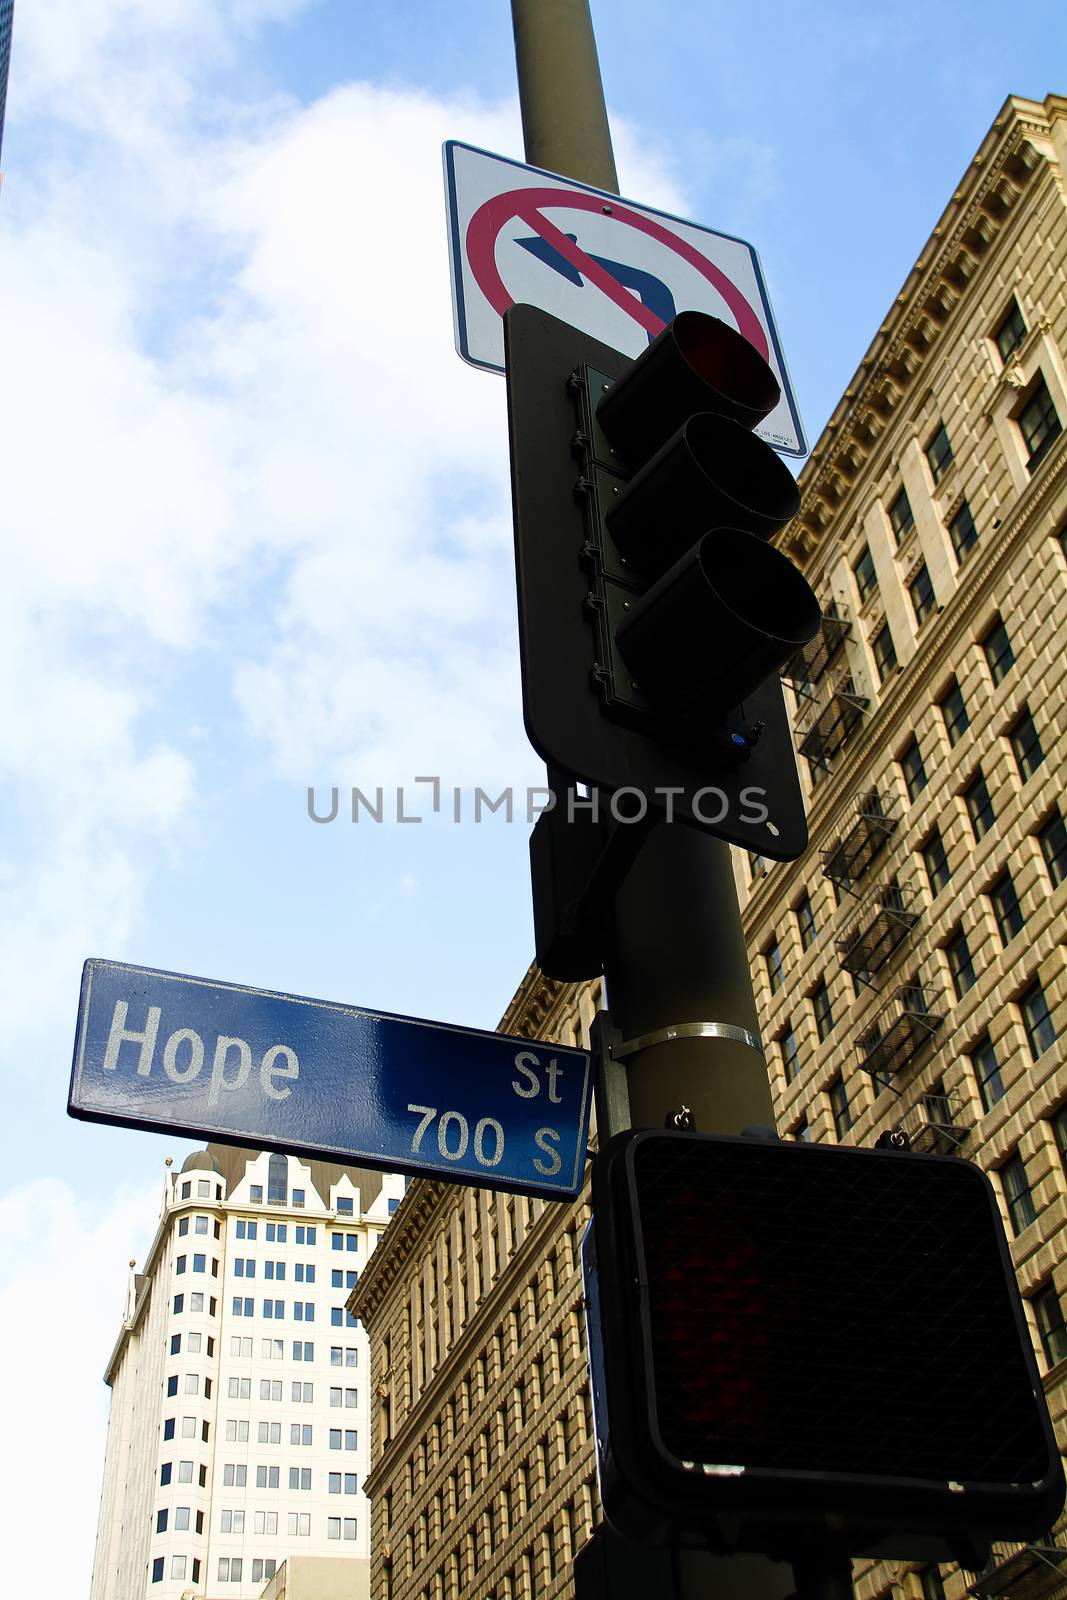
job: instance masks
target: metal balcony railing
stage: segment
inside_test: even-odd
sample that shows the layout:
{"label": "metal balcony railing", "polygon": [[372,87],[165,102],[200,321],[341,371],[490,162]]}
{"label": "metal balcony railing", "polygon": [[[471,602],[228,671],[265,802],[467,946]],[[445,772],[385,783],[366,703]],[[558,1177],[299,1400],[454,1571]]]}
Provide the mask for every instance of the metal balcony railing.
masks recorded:
{"label": "metal balcony railing", "polygon": [[976,1576],[967,1592],[981,1600],[1044,1600],[1067,1587],[1067,1549],[1056,1543],[1052,1534],[1026,1545],[993,1543],[990,1559],[982,1573]]}
{"label": "metal balcony railing", "polygon": [[942,1093],[928,1093],[905,1114],[900,1124],[907,1136],[912,1149],[923,1153],[952,1154],[958,1150],[968,1135],[971,1125],[965,1118],[961,1103],[953,1096]]}
{"label": "metal balcony railing", "polygon": [[807,759],[824,766],[837,754],[861,720],[870,700],[859,692],[848,666],[842,665],[828,673],[813,697],[804,697],[798,709],[796,719],[796,732],[800,753]]}
{"label": "metal balcony railing", "polygon": [[814,639],[794,652],[780,669],[780,675],[800,689],[817,683],[842,650],[845,640],[851,635],[851,621],[827,613],[823,617],[820,630]]}
{"label": "metal balcony railing", "polygon": [[836,842],[823,852],[823,874],[847,890],[867,871],[886,845],[898,823],[890,801],[875,790],[858,795],[851,810],[842,821],[842,830]]}
{"label": "metal balcony railing", "polygon": [[840,964],[847,971],[864,981],[884,967],[919,919],[919,911],[910,909],[911,899],[895,881],[871,891],[863,898],[856,912],[843,927],[841,935],[836,942]]}
{"label": "metal balcony railing", "polygon": [[895,1077],[906,1068],[917,1065],[932,1043],[944,1020],[939,1008],[940,992],[932,992],[914,983],[900,986],[881,1007],[868,1026],[857,1036],[856,1043],[860,1068],[885,1086],[889,1086]]}

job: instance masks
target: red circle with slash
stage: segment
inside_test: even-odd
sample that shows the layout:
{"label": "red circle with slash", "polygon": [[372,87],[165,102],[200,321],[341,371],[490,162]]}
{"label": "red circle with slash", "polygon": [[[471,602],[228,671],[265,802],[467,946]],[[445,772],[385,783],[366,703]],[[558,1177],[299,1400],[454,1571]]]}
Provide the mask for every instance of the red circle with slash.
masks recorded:
{"label": "red circle with slash", "polygon": [[574,267],[588,283],[597,288],[654,337],[665,324],[543,214],[542,207],[557,207],[605,214],[649,236],[688,263],[714,287],[732,313],[739,331],[766,360],[770,354],[766,333],[753,307],[728,276],[686,241],[654,219],[597,195],[551,187],[531,187],[512,190],[490,198],[472,216],[466,232],[466,253],[474,277],[490,305],[500,316],[514,303],[496,265],[495,246],[502,228],[515,217],[519,218]]}

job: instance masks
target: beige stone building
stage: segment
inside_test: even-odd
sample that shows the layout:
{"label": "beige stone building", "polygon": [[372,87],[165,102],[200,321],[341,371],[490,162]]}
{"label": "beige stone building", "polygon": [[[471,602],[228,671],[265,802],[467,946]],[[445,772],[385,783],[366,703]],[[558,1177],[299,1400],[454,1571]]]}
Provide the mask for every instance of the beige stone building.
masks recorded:
{"label": "beige stone building", "polygon": [[[1061,788],[1067,748],[1067,238],[1067,99],[1039,102],[1009,98],[983,142],[801,474],[802,510],[779,540],[811,579],[828,619],[820,641],[788,665],[797,743],[809,796],[810,850],[791,865],[738,857],[735,865],[781,1134],[864,1144],[901,1127],[917,1148],[960,1152],[994,1175],[1054,1417],[1067,1445],[1067,1068],[1061,1036],[1067,1033],[1067,836]],[[577,1251],[588,1210],[421,1181],[413,1184],[351,1304],[371,1330],[373,1371],[372,1592],[377,1600],[550,1600],[571,1591],[570,1558],[596,1519],[596,1496]],[[555,984],[531,969],[501,1025],[507,1031],[570,1042],[586,1037],[599,987]],[[858,1595],[958,1600],[977,1575],[857,1563]],[[1057,1559],[1000,1548],[982,1593],[1033,1597],[1059,1585]]]}

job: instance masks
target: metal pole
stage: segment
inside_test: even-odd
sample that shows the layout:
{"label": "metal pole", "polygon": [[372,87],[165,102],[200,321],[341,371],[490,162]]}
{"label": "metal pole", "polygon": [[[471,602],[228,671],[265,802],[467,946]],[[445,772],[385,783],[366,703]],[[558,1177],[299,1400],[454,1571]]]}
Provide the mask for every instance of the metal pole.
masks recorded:
{"label": "metal pole", "polygon": [[588,0],[511,0],[525,155],[530,164],[618,193],[618,184]]}
{"label": "metal pole", "polygon": [[[756,1014],[728,847],[680,824],[662,824],[652,832],[614,903],[614,943],[605,974],[613,1023],[627,1042],[699,1023],[726,1025],[719,1037],[679,1037],[650,1045],[627,1059],[632,1125],[658,1127],[684,1104],[690,1108],[697,1131],[729,1133],[774,1122],[765,1059],[745,1038],[757,1039]],[[618,185],[588,0],[511,0],[526,160],[617,193]]]}
{"label": "metal pole", "polygon": [[[655,1039],[627,1056],[632,1125],[655,1127],[687,1105],[699,1131],[731,1133],[752,1125],[774,1124],[766,1061],[755,1046],[756,1014],[728,847],[683,825],[663,822],[650,832],[613,905],[613,947],[605,970],[613,1024],[627,1046],[650,1035]],[[617,193],[618,187],[588,0],[511,0],[526,158],[529,162]],[[675,1562],[674,1600],[783,1600],[793,1587],[789,1566],[758,1556],[721,1559],[680,1551]],[[657,1038],[669,1029],[716,1023],[722,1032]]]}

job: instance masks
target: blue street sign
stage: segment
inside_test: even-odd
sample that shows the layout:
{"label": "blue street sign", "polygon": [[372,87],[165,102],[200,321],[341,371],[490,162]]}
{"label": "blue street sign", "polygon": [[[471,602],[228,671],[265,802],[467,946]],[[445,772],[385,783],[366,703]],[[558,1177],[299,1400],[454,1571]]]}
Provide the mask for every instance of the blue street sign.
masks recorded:
{"label": "blue street sign", "polygon": [[582,1186],[591,1088],[590,1058],[576,1049],[107,961],[88,960],[83,971],[68,1112],[80,1118],[311,1155],[354,1164],[564,1199],[574,1197]]}

